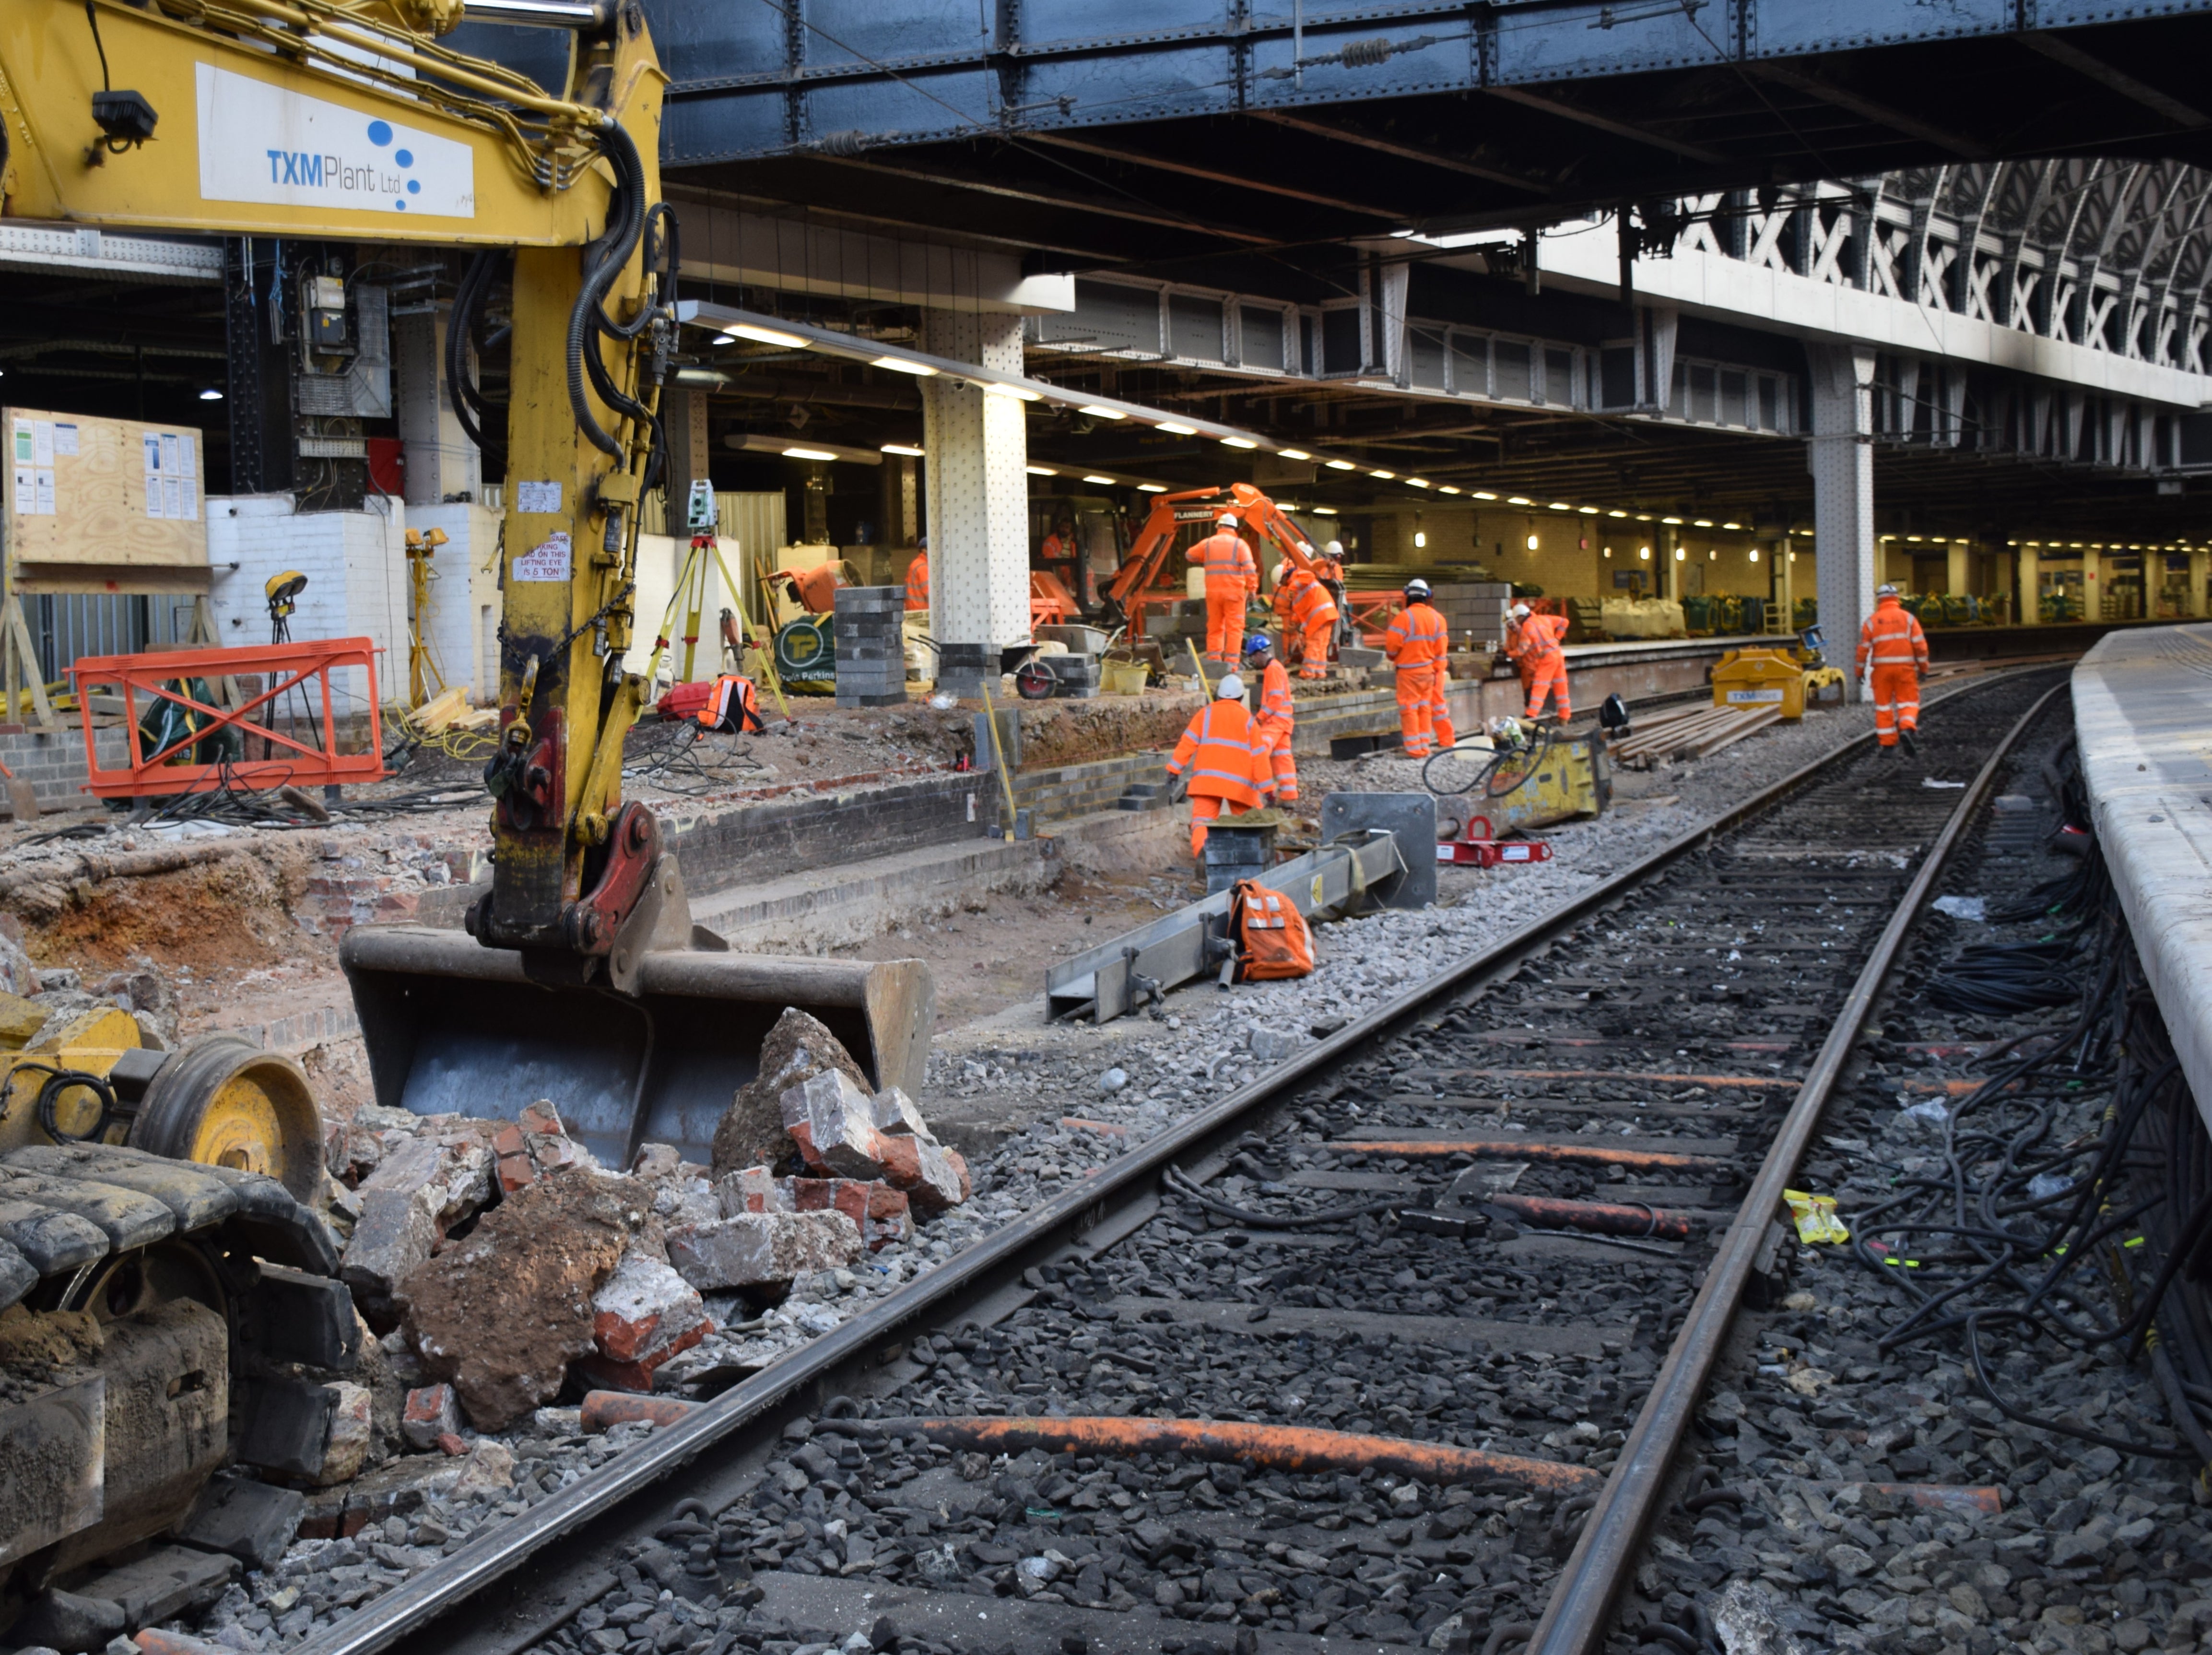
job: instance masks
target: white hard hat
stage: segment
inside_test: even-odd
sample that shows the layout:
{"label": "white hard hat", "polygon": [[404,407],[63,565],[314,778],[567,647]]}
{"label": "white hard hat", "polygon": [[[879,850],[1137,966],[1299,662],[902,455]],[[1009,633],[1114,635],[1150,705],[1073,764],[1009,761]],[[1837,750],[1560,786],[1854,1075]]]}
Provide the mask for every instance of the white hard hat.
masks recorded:
{"label": "white hard hat", "polygon": [[1875,596],[1880,597],[1898,595],[1899,589],[1895,585],[1885,582],[1878,586],[1875,590]]}
{"label": "white hard hat", "polygon": [[1430,585],[1424,580],[1417,578],[1407,581],[1403,588],[1405,595],[1410,599],[1415,597],[1426,598],[1431,595]]}
{"label": "white hard hat", "polygon": [[1216,685],[1217,698],[1242,699],[1245,693],[1245,687],[1241,678],[1236,672],[1230,672],[1223,675]]}
{"label": "white hard hat", "polygon": [[1525,602],[1514,604],[1510,612],[1517,619],[1528,618],[1532,612],[1528,605]]}
{"label": "white hard hat", "polygon": [[1340,561],[1344,555],[1344,548],[1340,540],[1332,539],[1327,545],[1326,552],[1328,557]]}
{"label": "white hard hat", "polygon": [[1234,528],[1238,526],[1239,520],[1233,512],[1224,511],[1218,514],[1216,520],[1218,526]]}

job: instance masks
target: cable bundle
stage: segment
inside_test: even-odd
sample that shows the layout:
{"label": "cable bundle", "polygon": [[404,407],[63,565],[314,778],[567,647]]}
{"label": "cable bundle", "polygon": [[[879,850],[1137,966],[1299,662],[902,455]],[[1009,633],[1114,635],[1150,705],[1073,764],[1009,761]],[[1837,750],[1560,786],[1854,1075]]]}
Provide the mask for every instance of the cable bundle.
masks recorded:
{"label": "cable bundle", "polygon": [[2032,943],[1972,945],[1929,978],[1923,995],[1930,1004],[1951,1012],[1999,1017],[2045,1007],[2064,1006],[2078,998],[2081,985],[2065,966],[2077,953],[2077,932],[2064,938]]}

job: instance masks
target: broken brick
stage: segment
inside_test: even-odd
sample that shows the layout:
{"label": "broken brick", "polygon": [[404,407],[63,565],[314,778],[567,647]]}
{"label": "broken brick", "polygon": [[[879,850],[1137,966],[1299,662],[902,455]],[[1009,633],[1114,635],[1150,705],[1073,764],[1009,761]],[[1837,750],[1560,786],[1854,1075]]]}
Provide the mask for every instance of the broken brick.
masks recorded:
{"label": "broken brick", "polygon": [[794,1179],[785,1181],[798,1211],[833,1209],[843,1213],[860,1228],[870,1250],[877,1250],[890,1241],[911,1239],[913,1230],[910,1201],[906,1194],[879,1181]]}
{"label": "broken brick", "polygon": [[860,1226],[842,1212],[741,1214],[708,1225],[684,1226],[669,1232],[667,1244],[671,1266],[695,1287],[708,1291],[742,1287],[770,1290],[787,1289],[798,1276],[848,1265],[859,1257],[864,1244]]}
{"label": "broken brick", "polygon": [[451,1384],[442,1383],[409,1390],[405,1399],[401,1419],[401,1434],[410,1446],[424,1452],[434,1446],[444,1435],[459,1433],[462,1424],[458,1398]]}
{"label": "broken brick", "polygon": [[714,1171],[719,1176],[757,1165],[779,1163],[790,1153],[790,1144],[781,1101],[785,1092],[827,1070],[844,1074],[866,1094],[867,1075],[828,1028],[813,1016],[793,1007],[784,1010],[763,1042],[757,1077],[737,1090],[714,1132],[712,1156]]}
{"label": "broken brick", "polygon": [[314,1481],[324,1486],[350,1481],[361,1473],[374,1442],[373,1397],[367,1387],[340,1380],[323,1387],[336,1395],[322,1463]]}
{"label": "broken brick", "polygon": [[877,1129],[874,1100],[846,1074],[834,1069],[817,1074],[802,1084],[785,1090],[780,1098],[786,1130],[808,1168],[866,1181],[883,1177],[890,1141]]}
{"label": "broken brick", "polygon": [[491,1147],[496,1159],[496,1171],[503,1194],[511,1194],[534,1181],[538,1175],[537,1165],[530,1155],[525,1136],[519,1124],[506,1123],[494,1135]]}
{"label": "broken brick", "polygon": [[777,1178],[770,1167],[761,1165],[741,1170],[716,1181],[714,1187],[722,1217],[732,1217],[743,1213],[761,1213],[796,1210],[789,1180]]}
{"label": "broken brick", "polygon": [[606,1390],[587,1391],[580,1411],[580,1427],[584,1433],[598,1434],[617,1425],[642,1421],[659,1427],[677,1424],[704,1404],[672,1397],[641,1396]]}
{"label": "broken brick", "polygon": [[910,1135],[878,1135],[884,1150],[882,1176],[888,1183],[908,1194],[916,1212],[927,1218],[966,1201],[972,1190],[972,1183],[963,1159],[957,1152],[945,1148],[931,1139]]}
{"label": "broken brick", "polygon": [[493,1157],[489,1147],[473,1138],[417,1136],[398,1144],[357,1191],[362,1210],[341,1258],[340,1274],[374,1329],[388,1333],[405,1308],[398,1287],[431,1256],[449,1226],[490,1199]]}
{"label": "broken brick", "polygon": [[649,1390],[653,1372],[663,1361],[702,1340],[710,1325],[697,1291],[667,1265],[634,1252],[626,1256],[593,1299],[595,1355],[584,1359],[578,1367],[593,1381],[613,1389]]}
{"label": "broken brick", "polygon": [[884,1088],[874,1099],[876,1123],[879,1131],[889,1135],[917,1135],[934,1141],[934,1135],[915,1104],[897,1086]]}

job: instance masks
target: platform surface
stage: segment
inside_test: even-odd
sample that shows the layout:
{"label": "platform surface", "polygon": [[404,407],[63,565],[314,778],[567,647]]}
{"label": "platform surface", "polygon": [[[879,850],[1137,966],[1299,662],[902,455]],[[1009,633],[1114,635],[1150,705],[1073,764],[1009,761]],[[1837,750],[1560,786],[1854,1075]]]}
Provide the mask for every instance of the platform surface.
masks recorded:
{"label": "platform surface", "polygon": [[2212,1124],[2212,622],[2111,632],[2090,650],[2073,672],[2075,717],[2094,829],[2148,978],[2200,1110]]}

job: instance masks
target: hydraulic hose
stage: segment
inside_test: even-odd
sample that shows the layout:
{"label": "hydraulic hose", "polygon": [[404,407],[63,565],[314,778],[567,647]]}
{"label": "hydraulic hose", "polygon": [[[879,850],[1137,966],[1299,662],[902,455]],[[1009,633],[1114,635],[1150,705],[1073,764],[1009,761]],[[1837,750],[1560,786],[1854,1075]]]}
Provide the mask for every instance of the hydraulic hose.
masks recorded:
{"label": "hydraulic hose", "polygon": [[470,368],[469,347],[483,304],[491,288],[494,272],[501,255],[496,249],[480,249],[466,267],[456,292],[446,342],[447,374],[451,405],[465,433],[480,450],[489,447],[485,435],[492,406],[482,397]]}
{"label": "hydraulic hose", "polygon": [[[612,408],[642,423],[647,417],[642,408],[613,386],[598,352],[596,332],[602,331],[627,338],[609,323],[603,308],[604,297],[636,247],[646,221],[644,168],[632,138],[618,124],[601,125],[596,135],[600,149],[617,175],[605,231],[584,251],[584,277],[570,314],[566,341],[567,383],[573,414],[586,438],[604,453],[622,459],[622,445],[600,425],[591,408],[586,385],[588,367],[591,385]],[[641,322],[652,307],[641,307]]]}

